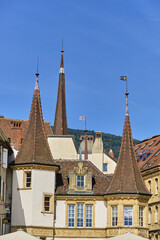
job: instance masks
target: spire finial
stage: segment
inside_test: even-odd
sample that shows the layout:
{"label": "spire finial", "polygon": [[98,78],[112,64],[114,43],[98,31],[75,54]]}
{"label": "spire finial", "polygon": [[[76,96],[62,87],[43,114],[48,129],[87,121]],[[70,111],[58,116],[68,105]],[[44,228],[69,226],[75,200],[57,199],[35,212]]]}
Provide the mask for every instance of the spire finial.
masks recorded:
{"label": "spire finial", "polygon": [[126,116],[129,116],[128,107],[128,98],[129,92],[128,94],[127,80],[127,76],[120,76],[120,80],[127,82],[126,83],[126,93],[125,91],[126,99]]}
{"label": "spire finial", "polygon": [[39,76],[38,68],[39,62],[39,57],[37,57],[37,71],[35,75],[36,75],[36,79],[35,90],[39,90],[38,76]]}
{"label": "spire finial", "polygon": [[63,56],[63,51],[64,53],[63,46],[63,37],[62,40],[62,45],[61,54],[61,58],[60,71],[59,73],[64,73],[64,69]]}

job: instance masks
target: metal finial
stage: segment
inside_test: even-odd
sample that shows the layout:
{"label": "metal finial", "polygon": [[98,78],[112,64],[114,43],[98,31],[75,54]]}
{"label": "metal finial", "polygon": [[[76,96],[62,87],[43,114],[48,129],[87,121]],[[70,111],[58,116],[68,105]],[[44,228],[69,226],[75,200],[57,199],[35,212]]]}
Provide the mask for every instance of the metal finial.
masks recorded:
{"label": "metal finial", "polygon": [[62,48],[61,53],[63,53],[64,52],[63,47],[63,36],[62,39]]}
{"label": "metal finial", "polygon": [[38,76],[39,76],[38,68],[39,62],[39,57],[37,57],[37,71],[35,75],[36,75],[36,79],[35,90],[39,90]]}
{"label": "metal finial", "polygon": [[127,80],[127,76],[120,76],[120,80],[127,82],[126,83],[126,93],[125,91],[126,99],[126,116],[129,116],[128,109],[128,95],[129,95],[128,91]]}

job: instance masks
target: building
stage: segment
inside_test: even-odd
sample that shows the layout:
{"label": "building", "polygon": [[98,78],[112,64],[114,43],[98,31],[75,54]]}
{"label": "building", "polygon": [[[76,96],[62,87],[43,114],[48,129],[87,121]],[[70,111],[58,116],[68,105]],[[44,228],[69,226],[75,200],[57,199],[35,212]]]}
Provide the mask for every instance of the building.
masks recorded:
{"label": "building", "polygon": [[102,136],[101,132],[97,132],[95,140],[92,146],[92,153],[84,156],[76,150],[73,136],[68,136],[67,120],[65,98],[65,77],[62,50],[61,55],[61,62],[59,76],[59,83],[55,116],[54,133],[46,136],[45,124],[43,119],[38,79],[40,73],[36,72],[36,81],[28,123],[28,126],[19,150],[15,158],[10,161],[10,170],[7,179],[12,179],[12,189],[8,188],[8,192],[12,197],[11,220],[11,231],[14,232],[20,228],[24,229],[27,233],[40,238],[48,240],[54,239],[61,240],[68,238],[73,240],[84,239],[104,239],[131,231],[136,234],[144,237],[148,237],[148,203],[151,193],[147,190],[138,167],[134,150],[128,110],[128,93],[126,93],[126,114],[120,152],[116,168],[113,175],[104,174],[104,164],[108,164],[109,173],[113,173],[116,164],[114,160],[104,153],[103,148]]}
{"label": "building", "polygon": [[160,170],[159,166],[160,160],[159,156],[160,152],[160,135],[156,135],[151,138],[146,139],[141,142],[135,146],[135,151],[137,158],[138,165],[141,171],[145,183],[149,190],[152,195],[152,196],[149,201],[148,206],[148,212],[149,210],[148,219],[149,235],[151,239],[160,239],[160,186],[159,188],[160,180]]}
{"label": "building", "polygon": [[8,193],[8,186],[12,184],[7,184],[8,178],[8,167],[9,159],[13,154],[12,148],[11,148],[8,140],[1,129],[0,130],[0,235],[10,232],[10,220],[11,202],[11,197]]}

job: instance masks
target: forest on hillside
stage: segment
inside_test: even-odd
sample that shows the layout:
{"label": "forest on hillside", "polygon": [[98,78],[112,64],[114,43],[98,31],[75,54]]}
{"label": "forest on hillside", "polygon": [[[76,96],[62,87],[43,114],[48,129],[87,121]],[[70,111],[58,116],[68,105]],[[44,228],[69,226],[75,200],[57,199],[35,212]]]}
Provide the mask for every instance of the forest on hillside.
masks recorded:
{"label": "forest on hillside", "polygon": [[[121,140],[122,137],[107,133],[102,133],[102,137],[104,146],[104,150],[107,154],[109,152],[110,148],[111,147],[113,151],[114,155],[116,159],[118,158],[119,150],[120,150]],[[84,135],[84,130],[74,129],[70,129],[69,127],[68,132],[69,135],[74,135],[77,148],[79,148],[79,140],[81,135]],[[95,136],[95,132],[92,130],[93,131],[89,131],[91,130],[87,131],[87,135],[91,135]],[[141,141],[134,139],[133,141],[135,145]]]}

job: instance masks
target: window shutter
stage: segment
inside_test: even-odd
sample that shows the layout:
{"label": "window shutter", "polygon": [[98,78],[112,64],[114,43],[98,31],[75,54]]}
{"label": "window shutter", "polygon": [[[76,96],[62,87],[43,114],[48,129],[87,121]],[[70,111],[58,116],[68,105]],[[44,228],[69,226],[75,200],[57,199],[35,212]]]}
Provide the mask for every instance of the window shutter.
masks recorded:
{"label": "window shutter", "polygon": [[8,154],[8,149],[5,149],[4,147],[3,152],[3,168],[7,168],[7,164]]}

